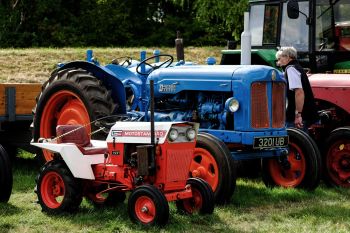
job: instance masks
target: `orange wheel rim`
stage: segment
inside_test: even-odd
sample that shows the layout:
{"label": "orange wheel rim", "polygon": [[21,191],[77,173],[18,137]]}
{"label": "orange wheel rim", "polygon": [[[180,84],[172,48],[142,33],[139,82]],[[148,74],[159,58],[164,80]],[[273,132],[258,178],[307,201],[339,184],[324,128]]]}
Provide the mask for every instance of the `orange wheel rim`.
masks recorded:
{"label": "orange wheel rim", "polygon": [[41,196],[43,201],[46,205],[48,207],[52,209],[58,208],[62,203],[64,195],[65,195],[65,186],[63,181],[60,175],[55,172],[49,172],[43,177],[42,182],[40,189]]}
{"label": "orange wheel rim", "polygon": [[290,169],[285,169],[281,166],[277,160],[273,159],[270,160],[268,166],[270,174],[272,178],[276,185],[284,187],[297,187],[301,183],[305,176],[306,170],[306,165],[305,156],[302,150],[299,146],[294,143],[290,143],[289,145],[290,151],[289,149],[288,161],[290,164]]}
{"label": "orange wheel rim", "polygon": [[332,181],[336,184],[343,187],[350,187],[350,182],[349,184],[350,178],[350,145],[349,141],[345,140],[339,140],[339,141],[335,143],[329,148],[326,159],[326,165],[328,174]]}
{"label": "orange wheel rim", "polygon": [[152,199],[146,196],[142,196],[138,198],[135,203],[135,213],[137,217],[141,222],[146,224],[151,222],[155,219],[156,213],[156,208],[154,203]]}
{"label": "orange wheel rim", "polygon": [[[52,95],[46,104],[44,109],[42,113],[40,124],[40,137],[45,138],[51,138],[56,136],[56,126],[60,124],[74,124],[87,125],[87,130],[89,134],[91,131],[90,124],[89,126],[90,118],[88,112],[83,102],[77,95],[70,91],[62,90]],[[45,150],[43,152],[46,161],[52,160],[52,153]]]}
{"label": "orange wheel rim", "polygon": [[211,154],[211,153],[206,150],[202,148],[195,148],[193,158],[190,166],[190,170],[192,174],[193,177],[198,177],[203,179],[208,182],[208,183],[212,188],[214,192],[217,188],[219,181],[219,171],[218,166],[215,159]]}

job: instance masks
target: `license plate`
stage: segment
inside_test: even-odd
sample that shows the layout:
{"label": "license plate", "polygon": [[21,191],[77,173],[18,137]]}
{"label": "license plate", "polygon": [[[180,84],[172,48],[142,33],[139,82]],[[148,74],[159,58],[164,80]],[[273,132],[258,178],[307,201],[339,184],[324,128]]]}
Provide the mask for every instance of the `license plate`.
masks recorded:
{"label": "license plate", "polygon": [[264,137],[254,137],[254,141],[253,148],[257,148],[261,149],[265,148],[284,147],[288,145],[288,136],[268,136]]}

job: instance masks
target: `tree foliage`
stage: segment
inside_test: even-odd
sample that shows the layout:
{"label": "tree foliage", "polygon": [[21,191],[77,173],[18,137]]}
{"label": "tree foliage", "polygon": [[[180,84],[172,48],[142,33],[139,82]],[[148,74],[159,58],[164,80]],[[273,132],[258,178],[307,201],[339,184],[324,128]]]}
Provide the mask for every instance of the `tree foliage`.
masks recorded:
{"label": "tree foliage", "polygon": [[181,32],[186,45],[218,45],[225,44],[226,40],[236,38],[241,32],[243,22],[242,18],[244,10],[247,6],[247,0],[228,0],[224,1],[214,0],[91,0],[0,0],[0,47],[28,47],[53,46],[57,47],[66,46],[173,46],[177,30]]}

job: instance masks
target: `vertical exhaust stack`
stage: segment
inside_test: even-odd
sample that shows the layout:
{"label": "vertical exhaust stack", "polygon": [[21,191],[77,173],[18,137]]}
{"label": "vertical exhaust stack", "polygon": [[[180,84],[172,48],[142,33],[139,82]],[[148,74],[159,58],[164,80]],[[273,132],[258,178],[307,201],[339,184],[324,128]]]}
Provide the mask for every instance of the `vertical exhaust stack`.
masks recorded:
{"label": "vertical exhaust stack", "polygon": [[177,57],[177,61],[184,60],[182,61],[186,60],[184,58],[184,53],[183,38],[182,40],[181,35],[179,31],[177,31],[177,38],[175,40],[176,53]]}
{"label": "vertical exhaust stack", "polygon": [[244,12],[244,30],[241,35],[241,65],[251,65],[251,35],[249,27],[249,12]]}

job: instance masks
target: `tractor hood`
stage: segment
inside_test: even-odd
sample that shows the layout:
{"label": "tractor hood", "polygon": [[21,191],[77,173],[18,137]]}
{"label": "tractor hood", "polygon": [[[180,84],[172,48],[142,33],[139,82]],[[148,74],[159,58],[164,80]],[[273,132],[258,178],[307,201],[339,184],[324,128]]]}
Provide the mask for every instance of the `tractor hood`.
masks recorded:
{"label": "tractor hood", "polygon": [[[184,90],[199,91],[215,91],[224,92],[233,91],[233,83],[238,82],[251,83],[255,81],[271,81],[271,74],[274,69],[279,74],[280,74],[277,70],[271,67],[259,65],[195,65],[191,66],[182,66],[159,69],[150,74],[147,83],[148,85],[150,80],[154,80],[155,86],[155,95],[166,94],[174,94]],[[276,81],[281,81],[283,76],[277,75]]]}

